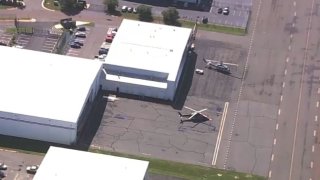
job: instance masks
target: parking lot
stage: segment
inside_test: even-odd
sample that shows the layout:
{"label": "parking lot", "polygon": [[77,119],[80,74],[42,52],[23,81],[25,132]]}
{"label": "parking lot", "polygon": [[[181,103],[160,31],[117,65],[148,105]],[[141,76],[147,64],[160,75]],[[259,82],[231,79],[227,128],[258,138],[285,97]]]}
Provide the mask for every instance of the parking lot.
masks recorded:
{"label": "parking lot", "polygon": [[26,167],[30,165],[38,165],[42,162],[43,156],[34,155],[30,154],[16,153],[15,151],[0,149],[0,157],[1,163],[5,163],[8,167],[7,170],[2,171],[5,173],[6,177],[2,179],[7,180],[32,180],[34,175],[32,174],[28,174],[26,171]]}
{"label": "parking lot", "polygon": [[[208,22],[212,24],[246,29],[249,21],[251,10],[252,4],[251,0],[234,1],[226,0],[214,0],[212,3],[209,11],[190,10],[181,8],[177,9],[179,13],[180,18],[186,20],[191,21],[195,21],[197,20],[201,22],[202,18],[204,17],[208,18]],[[123,1],[119,1],[119,7],[125,6],[137,8],[140,4],[139,1],[125,0],[121,0]],[[154,15],[162,17],[162,11],[166,10],[169,7],[152,6],[152,11]],[[228,7],[230,11],[228,15],[219,14],[218,11],[219,8],[225,8]],[[149,2],[144,2],[147,3]]]}
{"label": "parking lot", "polygon": [[12,40],[13,36],[12,34],[6,32],[6,29],[14,26],[10,25],[10,24],[5,25],[5,24],[2,25],[1,23],[0,34],[0,42],[4,43],[5,44],[10,44],[8,43]]}
{"label": "parking lot", "polygon": [[[79,56],[82,50],[87,47],[87,42],[86,44],[87,38],[90,34],[90,28],[86,27],[84,32],[85,34],[85,36],[81,37],[76,37],[75,33],[73,34],[68,42],[67,48],[66,51],[66,55],[71,56]],[[76,48],[77,47],[71,47],[70,44],[71,42],[76,41],[74,40],[78,41],[78,42],[83,44]]]}

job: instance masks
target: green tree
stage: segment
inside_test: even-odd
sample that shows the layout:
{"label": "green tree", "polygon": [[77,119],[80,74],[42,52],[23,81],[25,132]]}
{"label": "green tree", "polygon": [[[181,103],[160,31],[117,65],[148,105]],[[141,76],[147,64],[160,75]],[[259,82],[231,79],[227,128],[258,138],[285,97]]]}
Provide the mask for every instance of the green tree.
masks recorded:
{"label": "green tree", "polygon": [[151,7],[149,6],[144,5],[140,5],[139,7],[138,5],[137,11],[139,15],[139,20],[148,22],[152,22],[153,20]]}
{"label": "green tree", "polygon": [[116,11],[116,7],[118,7],[119,3],[118,4],[118,0],[104,0],[105,8],[106,11],[111,12],[111,13]]}
{"label": "green tree", "polygon": [[179,16],[179,12],[175,9],[177,8],[171,7],[170,7],[166,10],[162,11],[163,19],[164,23],[170,25],[179,25],[178,19],[180,18]]}
{"label": "green tree", "polygon": [[60,0],[61,10],[67,11],[72,9],[76,6],[77,2],[77,0]]}

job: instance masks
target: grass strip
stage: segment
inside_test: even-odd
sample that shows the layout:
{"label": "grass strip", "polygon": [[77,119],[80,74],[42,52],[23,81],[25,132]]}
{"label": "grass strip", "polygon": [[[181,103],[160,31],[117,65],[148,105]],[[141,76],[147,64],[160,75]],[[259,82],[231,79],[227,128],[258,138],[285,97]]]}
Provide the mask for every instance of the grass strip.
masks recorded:
{"label": "grass strip", "polygon": [[[198,29],[206,31],[209,31],[222,33],[234,35],[243,36],[247,34],[246,29],[239,28],[233,27],[224,26],[213,24],[204,24],[200,23],[199,25],[198,23]],[[195,22],[193,21],[183,20],[179,20],[179,24],[180,23],[182,27],[193,28],[195,24]],[[122,13],[122,17],[125,18],[134,20],[138,20],[138,14],[130,13]],[[154,19],[153,22],[155,23],[164,24],[163,21],[162,17],[156,16],[154,16],[153,19]]]}
{"label": "grass strip", "polygon": [[264,177],[248,174],[231,171],[222,170],[203,166],[188,164],[170,161],[162,160],[154,158],[132,155],[116,152],[114,152],[98,149],[93,148],[88,151],[92,152],[110,155],[130,158],[149,161],[149,165],[148,172],[156,174],[167,175],[182,178],[188,180],[213,180],[217,179],[222,180],[232,180],[236,179],[247,180],[265,180]]}

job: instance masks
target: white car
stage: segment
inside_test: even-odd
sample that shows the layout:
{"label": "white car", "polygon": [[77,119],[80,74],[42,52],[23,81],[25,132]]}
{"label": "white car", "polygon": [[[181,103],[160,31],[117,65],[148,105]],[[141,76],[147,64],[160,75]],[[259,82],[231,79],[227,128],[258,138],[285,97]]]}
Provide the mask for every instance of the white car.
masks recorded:
{"label": "white car", "polygon": [[127,6],[122,6],[121,12],[122,11],[123,12],[127,12],[128,8]]}
{"label": "white car", "polygon": [[226,7],[225,9],[224,7],[222,13],[225,15],[229,15],[229,11],[230,13],[229,8],[230,7]]}
{"label": "white car", "polygon": [[0,170],[7,170],[7,165],[3,164],[5,163],[0,163]]}
{"label": "white car", "polygon": [[204,70],[200,69],[196,69],[195,72],[198,74],[203,75],[204,74]]}
{"label": "white car", "polygon": [[85,32],[77,31],[75,34],[76,38],[77,37],[85,38],[86,37],[86,33]]}
{"label": "white car", "polygon": [[36,173],[39,167],[38,165],[34,165],[30,166],[27,166],[26,169],[27,173],[34,174]]}

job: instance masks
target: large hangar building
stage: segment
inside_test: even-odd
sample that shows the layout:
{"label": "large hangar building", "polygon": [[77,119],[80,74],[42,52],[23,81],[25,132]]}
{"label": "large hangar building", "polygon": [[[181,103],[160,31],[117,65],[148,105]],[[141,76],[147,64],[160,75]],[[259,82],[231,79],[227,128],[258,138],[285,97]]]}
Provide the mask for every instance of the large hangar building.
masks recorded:
{"label": "large hangar building", "polygon": [[102,68],[102,64],[97,61],[91,61],[84,59],[40,52],[0,46],[1,57],[0,62],[0,134],[26,138],[64,144],[74,144],[77,140],[77,135],[81,129],[91,107],[99,90],[100,86]]}
{"label": "large hangar building", "polygon": [[105,180],[148,180],[148,170],[149,162],[145,161],[114,156],[101,154],[82,151],[51,146],[50,147],[44,158],[41,163],[39,168],[33,179],[36,180]]}
{"label": "large hangar building", "polygon": [[104,89],[124,93],[157,98],[168,100],[173,100],[177,89],[183,67],[187,58],[188,48],[190,46],[192,29],[143,22],[124,19],[121,24],[115,37],[112,43],[104,65],[104,71],[106,79],[102,83]]}

